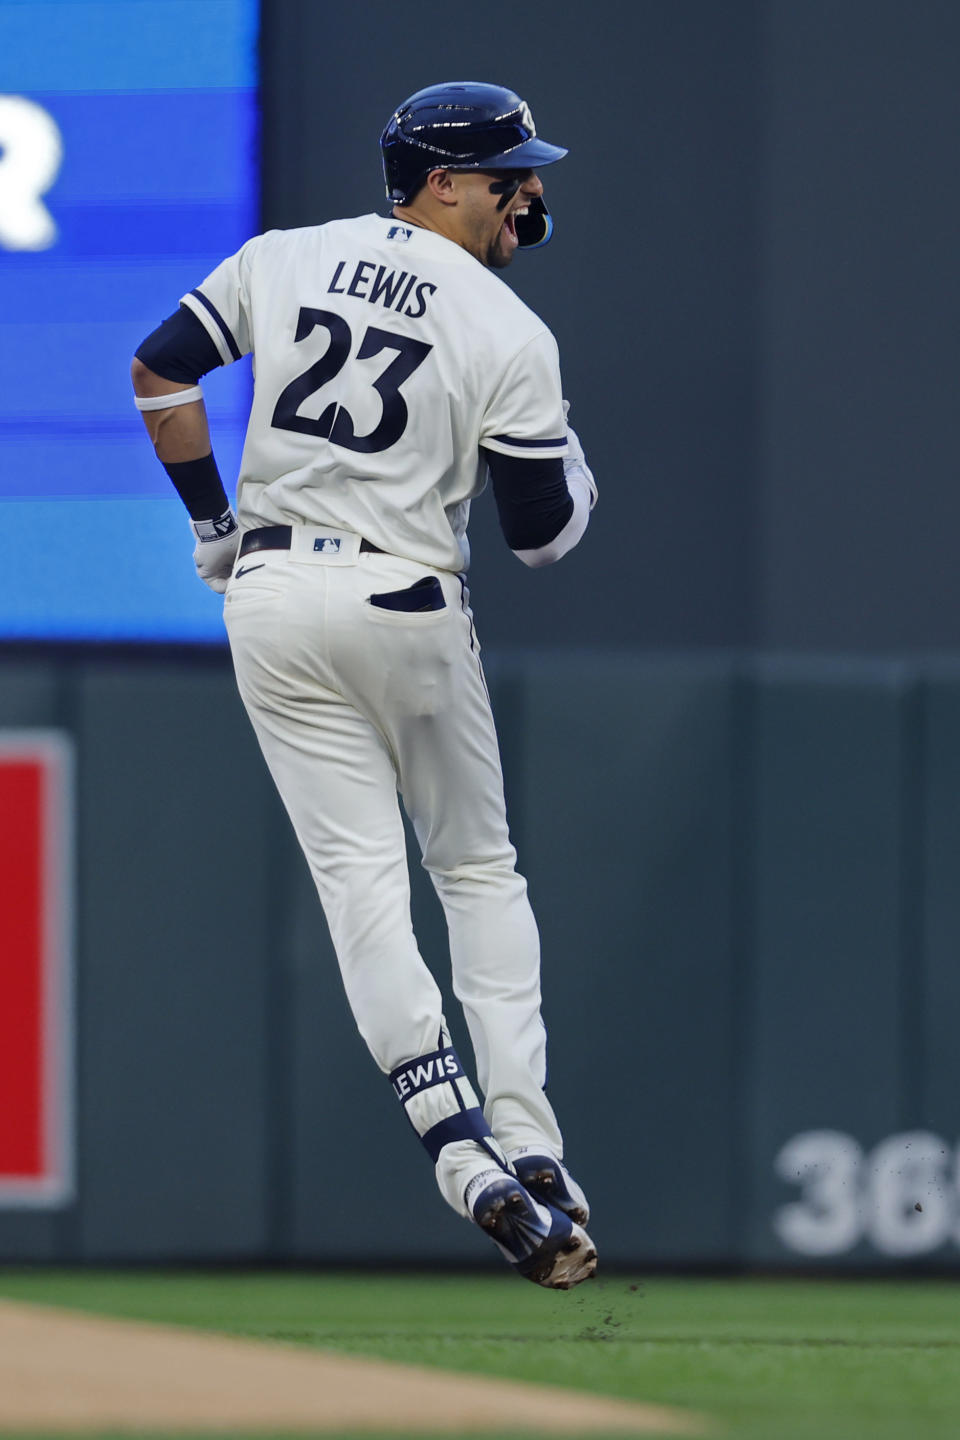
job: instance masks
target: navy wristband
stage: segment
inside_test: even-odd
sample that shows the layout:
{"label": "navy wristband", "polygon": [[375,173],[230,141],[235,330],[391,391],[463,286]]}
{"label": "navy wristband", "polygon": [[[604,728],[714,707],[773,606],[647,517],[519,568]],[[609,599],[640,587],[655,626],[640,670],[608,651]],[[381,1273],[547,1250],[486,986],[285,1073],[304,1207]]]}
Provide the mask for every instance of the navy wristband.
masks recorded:
{"label": "navy wristband", "polygon": [[218,518],[230,507],[214,457],[212,452],[200,459],[171,463],[162,462],[166,471],[187,509],[192,520],[201,521]]}

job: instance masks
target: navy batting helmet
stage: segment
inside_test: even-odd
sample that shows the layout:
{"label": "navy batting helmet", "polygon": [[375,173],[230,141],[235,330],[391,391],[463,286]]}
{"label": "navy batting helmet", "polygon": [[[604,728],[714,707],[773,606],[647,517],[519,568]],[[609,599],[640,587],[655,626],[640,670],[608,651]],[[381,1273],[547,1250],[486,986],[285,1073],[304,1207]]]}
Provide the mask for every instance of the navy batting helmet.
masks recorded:
{"label": "navy batting helmet", "polygon": [[[402,103],[390,119],[380,140],[387,197],[396,204],[409,204],[432,170],[520,170],[537,168],[564,158],[568,150],[538,139],[529,106],[512,91],[504,87],[478,82],[450,82],[421,89]],[[535,201],[522,231],[518,224],[518,241],[527,249],[547,242],[552,232],[552,222],[542,200]]]}

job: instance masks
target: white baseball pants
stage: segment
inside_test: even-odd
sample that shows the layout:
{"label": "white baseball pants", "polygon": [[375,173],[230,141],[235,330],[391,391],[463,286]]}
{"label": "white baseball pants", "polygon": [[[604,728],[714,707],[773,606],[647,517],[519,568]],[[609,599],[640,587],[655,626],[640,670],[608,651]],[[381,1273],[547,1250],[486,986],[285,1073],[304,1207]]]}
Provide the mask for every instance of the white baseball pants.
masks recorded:
{"label": "white baseball pants", "polygon": [[[464,1214],[463,1188],[477,1168],[490,1168],[497,1146],[477,1144],[464,1111],[508,1153],[527,1145],[562,1156],[562,1138],[545,1093],[545,1033],[540,1014],[539,936],[507,829],[499,751],[465,588],[457,576],[393,556],[359,551],[359,537],[335,530],[294,525],[292,549],[254,551],[238,561],[227,591],[224,614],[240,693],[318,889],[354,1018],[376,1062],[390,1077],[437,1166],[438,1183],[447,1200]],[[408,874],[398,788],[447,919],[454,993],[463,1007],[485,1103],[481,1118],[469,1080],[455,1077],[438,987],[420,955],[411,924]],[[400,591],[433,574],[441,584],[445,607],[411,614],[370,604],[370,594]]]}

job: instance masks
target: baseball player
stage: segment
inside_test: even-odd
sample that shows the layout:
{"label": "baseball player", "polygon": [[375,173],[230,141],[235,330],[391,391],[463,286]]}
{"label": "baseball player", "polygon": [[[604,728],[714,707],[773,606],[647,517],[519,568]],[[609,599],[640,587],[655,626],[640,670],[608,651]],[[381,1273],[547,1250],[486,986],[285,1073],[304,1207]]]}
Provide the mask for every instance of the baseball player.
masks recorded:
{"label": "baseball player", "polygon": [[[508,833],[498,748],[466,586],[468,507],[490,478],[506,543],[526,565],[556,562],[582,538],[597,491],[578,439],[566,422],[556,343],[546,327],[497,276],[518,250],[546,243],[553,229],[537,171],[567,154],[537,137],[529,107],[508,89],[460,82],[422,89],[398,108],[380,138],[390,212],[257,236],[215,269],[139,347],[132,371],[137,400],[156,450],[192,518],[197,573],[225,598],[224,612],[239,690],[316,882],[358,1028],[432,1160],[441,1193],[454,1209],[489,1233],[518,1273],[545,1287],[567,1289],[595,1273],[586,1197],[564,1166],[561,1131],[545,1093],[545,1033],[540,1013],[539,936]],[[454,987],[471,1035],[483,1108],[452,1045],[439,992],[413,937],[399,791],[447,919]],[[229,506],[211,449],[199,379],[249,352],[255,357],[255,387],[234,512]]]}

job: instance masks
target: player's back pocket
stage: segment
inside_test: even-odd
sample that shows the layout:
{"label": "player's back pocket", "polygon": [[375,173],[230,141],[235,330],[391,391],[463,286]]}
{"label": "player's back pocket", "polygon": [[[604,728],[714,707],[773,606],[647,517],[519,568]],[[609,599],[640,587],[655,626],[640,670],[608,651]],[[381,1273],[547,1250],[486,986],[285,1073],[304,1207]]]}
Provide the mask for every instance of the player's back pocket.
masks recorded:
{"label": "player's back pocket", "polygon": [[404,589],[395,591],[370,594],[369,603],[376,608],[389,611],[408,613],[426,612],[443,610],[446,604],[441,584],[436,576],[427,576]]}

